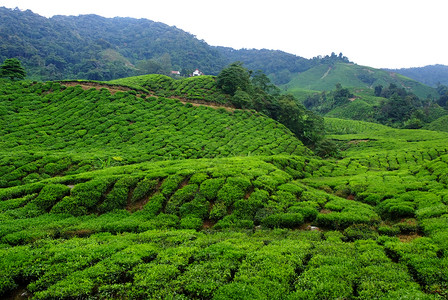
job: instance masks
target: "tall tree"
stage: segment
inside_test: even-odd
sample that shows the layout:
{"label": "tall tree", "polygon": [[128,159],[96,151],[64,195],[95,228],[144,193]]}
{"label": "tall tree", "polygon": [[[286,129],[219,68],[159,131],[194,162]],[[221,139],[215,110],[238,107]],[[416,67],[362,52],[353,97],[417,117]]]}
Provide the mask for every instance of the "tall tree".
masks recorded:
{"label": "tall tree", "polygon": [[228,67],[222,70],[219,74],[217,78],[217,84],[218,88],[221,88],[224,93],[228,94],[233,96],[236,92],[239,89],[245,92],[250,92],[251,85],[250,78],[250,73],[247,69],[243,67],[241,62],[235,62]]}
{"label": "tall tree", "polygon": [[14,58],[10,58],[12,59],[6,59],[2,65],[0,67],[0,77],[9,78],[12,80],[18,79],[19,80],[24,79],[26,76],[26,72],[24,68],[22,67],[21,63],[18,59]]}

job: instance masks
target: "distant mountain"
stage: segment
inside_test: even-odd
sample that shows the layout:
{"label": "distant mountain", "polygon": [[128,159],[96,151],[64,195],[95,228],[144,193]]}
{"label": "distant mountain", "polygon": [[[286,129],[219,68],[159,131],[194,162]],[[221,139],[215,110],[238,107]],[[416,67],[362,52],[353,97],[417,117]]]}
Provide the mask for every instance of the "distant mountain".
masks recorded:
{"label": "distant mountain", "polygon": [[271,50],[263,49],[259,50],[255,49],[244,49],[236,50],[232,48],[224,47],[216,47],[217,50],[226,58],[228,63],[239,61],[244,62],[246,68],[253,70],[261,70],[270,77],[275,84],[284,84],[290,81],[295,74],[305,71],[316,65],[317,61],[311,60],[278,50]]}
{"label": "distant mountain", "polygon": [[199,67],[204,73],[213,74],[218,72],[226,65],[226,61],[219,52],[191,34],[174,27],[144,19],[122,18],[105,18],[95,15],[67,16],[55,16],[48,19],[33,13],[29,10],[23,11],[0,8],[0,61],[12,57],[16,57],[22,60],[32,78],[47,79],[82,78],[87,79],[104,80],[148,73],[167,73],[174,69],[194,70]]}
{"label": "distant mountain", "polygon": [[[277,50],[235,49],[224,47],[213,47],[193,35],[175,27],[145,19],[123,18],[106,18],[94,15],[43,17],[28,10],[24,11],[0,7],[0,62],[13,57],[19,58],[26,68],[29,79],[42,80],[74,79],[107,80],[146,74],[163,74],[168,75],[174,70],[180,71],[182,75],[187,75],[198,67],[205,74],[216,75],[226,66],[235,61],[241,61],[250,70],[261,70],[270,77],[275,84],[287,84],[288,90],[299,88],[322,90],[332,90],[337,82],[348,87],[371,87],[378,84],[387,85],[392,82],[411,90],[422,98],[434,93],[431,89],[394,73],[351,64],[342,54],[308,59]],[[436,71],[427,71],[427,78]],[[447,66],[434,66],[440,69]]]}
{"label": "distant mountain", "polygon": [[155,73],[168,75],[173,70],[179,70],[184,76],[198,67],[204,74],[216,75],[227,65],[235,61],[242,61],[250,69],[256,70],[261,69],[277,83],[287,83],[293,74],[309,69],[315,63],[310,60],[280,51],[268,50],[237,50],[230,48],[209,46],[206,42],[199,40],[193,35],[175,27],[145,19],[121,18],[106,18],[94,15],[43,17],[30,11],[13,10],[2,7],[0,11],[0,62],[7,58],[16,57],[22,61],[28,72],[29,78],[42,80],[71,79],[107,80],[145,74]]}
{"label": "distant mountain", "polygon": [[421,98],[425,98],[429,95],[436,97],[437,95],[435,89],[399,74],[373,68],[352,63],[337,62],[328,64],[320,64],[302,73],[298,74],[288,83],[284,85],[284,89],[294,93],[306,90],[327,91],[334,90],[337,83],[340,83],[343,87],[360,88],[367,88],[372,89],[376,86],[382,85],[383,87],[387,87],[392,83],[408,91],[412,92]]}
{"label": "distant mountain", "polygon": [[423,83],[436,88],[438,84],[448,85],[448,66],[444,65],[436,64],[438,65],[431,65],[423,67],[413,68],[391,69],[387,71],[395,72],[403,75]]}

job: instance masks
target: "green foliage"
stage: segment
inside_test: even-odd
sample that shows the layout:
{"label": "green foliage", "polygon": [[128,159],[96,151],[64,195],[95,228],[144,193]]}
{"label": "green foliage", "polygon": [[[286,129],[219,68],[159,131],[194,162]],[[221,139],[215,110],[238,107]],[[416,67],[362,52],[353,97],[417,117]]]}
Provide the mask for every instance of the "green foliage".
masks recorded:
{"label": "green foliage", "polygon": [[47,211],[48,211],[59,201],[65,196],[67,196],[70,192],[70,188],[65,185],[59,184],[49,184],[44,186],[37,197],[33,200],[31,202],[41,209]]}
{"label": "green foliage", "polygon": [[304,218],[302,214],[298,213],[279,213],[281,214],[276,214],[270,215],[265,218],[261,220],[261,224],[266,227],[269,228],[296,228],[303,224],[304,220]]}
{"label": "green foliage", "polygon": [[318,215],[316,220],[319,226],[335,229],[343,229],[355,224],[376,225],[379,221],[379,216],[375,212],[372,207],[366,204],[343,199],[335,199],[330,201],[325,205],[325,209],[330,211],[327,213],[321,213]]}
{"label": "green foliage", "polygon": [[[80,87],[69,87],[54,83],[9,82],[1,86],[0,102],[8,113],[1,119],[2,131],[0,142],[0,175],[0,187],[6,187],[35,182],[48,178],[147,161],[171,160],[256,155],[287,154],[301,154],[307,151],[291,132],[271,119],[251,112],[237,111],[232,112],[216,110],[205,106],[187,106],[177,101],[165,98],[144,100],[130,93],[117,93],[113,96],[106,88],[85,90]],[[10,101],[10,99],[22,99],[19,101]],[[267,139],[259,138],[266,135]],[[80,129],[84,134],[80,135]]]}
{"label": "green foliage", "polygon": [[217,87],[221,89],[225,93],[234,96],[237,91],[239,90],[243,92],[250,92],[251,85],[250,82],[250,75],[247,69],[242,66],[242,63],[238,62],[239,63],[234,63],[229,66],[221,71],[217,77]]}
{"label": "green foliage", "polygon": [[[148,96],[147,88],[115,92],[110,85],[93,85],[101,89],[84,90],[85,86],[72,87],[59,83],[35,83],[4,80],[0,89],[1,113],[0,140],[0,296],[8,296],[17,289],[26,288],[30,297],[48,299],[58,298],[133,299],[153,298],[172,299],[252,298],[257,299],[396,299],[402,297],[417,299],[447,298],[448,213],[447,172],[448,162],[447,133],[421,130],[400,130],[377,124],[326,118],[331,137],[342,147],[338,158],[322,159],[311,154],[284,126],[258,113],[185,105],[172,99]],[[170,93],[182,85],[190,92],[200,85],[196,79],[174,81],[160,75],[140,77],[154,85],[152,89]],[[270,99],[284,99],[288,107],[301,110],[291,98],[278,96],[259,72],[251,81],[256,93],[266,92]],[[216,84],[212,76],[202,82]]]}
{"label": "green foliage", "polygon": [[6,59],[0,67],[0,77],[12,79],[10,80],[17,80],[15,79],[21,80],[25,78],[26,76],[26,72],[24,68],[22,66],[20,60],[19,60],[15,58],[9,58],[11,59]]}
{"label": "green foliage", "polygon": [[344,87],[362,89],[370,89],[373,91],[374,87],[381,85],[384,87],[393,84],[406,87],[408,91],[415,93],[418,97],[425,98],[429,95],[435,96],[435,89],[416,81],[398,74],[391,76],[389,71],[376,69],[366,66],[361,66],[353,63],[341,62],[325,63],[317,64],[304,72],[297,73],[287,84],[287,88],[289,92],[293,93],[297,90],[304,89],[318,91],[329,91],[334,89],[335,85],[339,83]]}
{"label": "green foliage", "polygon": [[132,195],[131,202],[135,203],[136,202],[143,199],[145,197],[154,192],[158,183],[156,180],[152,180],[147,178],[143,179],[137,183],[137,185],[134,190]]}

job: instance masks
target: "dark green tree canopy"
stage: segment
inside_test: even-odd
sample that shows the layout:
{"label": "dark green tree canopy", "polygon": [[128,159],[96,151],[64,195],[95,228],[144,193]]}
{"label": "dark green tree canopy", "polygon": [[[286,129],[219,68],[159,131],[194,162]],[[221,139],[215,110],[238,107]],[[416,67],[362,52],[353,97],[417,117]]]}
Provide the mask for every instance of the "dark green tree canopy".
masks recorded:
{"label": "dark green tree canopy", "polygon": [[217,86],[225,93],[233,96],[236,92],[239,89],[245,92],[250,92],[249,90],[251,86],[250,75],[252,74],[245,68],[244,68],[241,62],[235,62],[228,67],[222,70],[219,74],[217,78]]}
{"label": "dark green tree canopy", "polygon": [[2,65],[0,67],[0,77],[7,78],[14,80],[18,79],[19,80],[23,79],[26,77],[26,73],[19,60],[15,58],[10,58],[12,59],[6,59]]}
{"label": "dark green tree canopy", "polygon": [[[323,119],[311,111],[307,110],[300,102],[291,95],[282,95],[279,88],[272,84],[269,77],[259,70],[255,72],[250,71],[243,66],[241,62],[236,62],[221,71],[217,79],[217,86],[225,93],[232,96],[231,101],[234,106],[238,108],[254,109],[280,122],[292,131],[304,144],[312,149],[323,139],[324,131]],[[351,95],[349,91],[339,86],[338,92],[343,96]]]}

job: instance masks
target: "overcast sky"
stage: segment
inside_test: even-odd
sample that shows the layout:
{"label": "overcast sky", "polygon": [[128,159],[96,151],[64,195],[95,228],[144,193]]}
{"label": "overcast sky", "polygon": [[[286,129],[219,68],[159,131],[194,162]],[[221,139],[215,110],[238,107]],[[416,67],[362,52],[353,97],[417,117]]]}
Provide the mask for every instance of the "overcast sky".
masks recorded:
{"label": "overcast sky", "polygon": [[109,0],[105,1],[99,0],[54,1],[46,0],[0,0],[0,5],[12,8],[29,9],[36,13],[48,17],[59,14],[64,15],[95,14],[107,17],[125,17],[144,18],[174,26],[195,35],[211,45],[232,47],[236,49],[247,48],[280,50],[307,58],[341,52],[355,63],[378,68],[416,67],[434,64],[448,64],[448,50],[446,17],[448,6],[448,0],[306,0],[279,0],[275,1],[255,0],[226,0],[222,1],[200,0]]}

